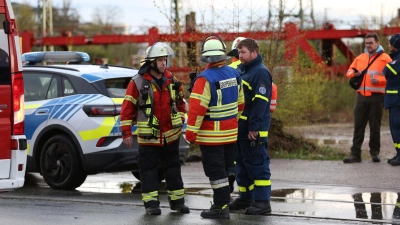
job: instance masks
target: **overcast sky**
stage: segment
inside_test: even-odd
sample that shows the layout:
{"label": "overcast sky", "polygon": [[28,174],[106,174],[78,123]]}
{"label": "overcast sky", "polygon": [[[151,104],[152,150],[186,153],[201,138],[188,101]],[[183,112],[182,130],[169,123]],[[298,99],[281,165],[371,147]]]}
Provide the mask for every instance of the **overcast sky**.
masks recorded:
{"label": "overcast sky", "polygon": [[[128,24],[130,33],[142,30],[146,27],[155,26],[163,27],[167,28],[169,24],[167,18],[170,14],[171,0],[72,0],[72,7],[77,8],[83,22],[87,22],[92,19],[93,11],[98,8],[116,7],[121,10],[121,15],[118,19],[119,24]],[[240,27],[246,26],[246,22],[251,17],[253,21],[266,21],[268,14],[268,0],[180,0],[182,6],[181,17],[191,11],[195,11],[197,23],[212,24],[230,24],[230,27],[223,27],[234,31],[238,31],[237,21],[241,21]],[[360,23],[363,17],[371,18],[373,16],[378,18],[382,18],[384,22],[388,22],[390,18],[397,16],[397,9],[400,8],[400,0],[314,0],[314,16],[318,23],[326,18],[334,23],[344,29],[349,29],[352,24]],[[299,13],[299,0],[285,0],[285,13]],[[305,14],[309,14],[311,8],[310,4],[311,0],[303,0]],[[279,5],[278,0],[272,0],[272,9],[274,15]],[[30,4],[36,4],[37,0],[11,0],[14,2],[30,2]],[[53,0],[53,7],[60,7],[63,0]]]}

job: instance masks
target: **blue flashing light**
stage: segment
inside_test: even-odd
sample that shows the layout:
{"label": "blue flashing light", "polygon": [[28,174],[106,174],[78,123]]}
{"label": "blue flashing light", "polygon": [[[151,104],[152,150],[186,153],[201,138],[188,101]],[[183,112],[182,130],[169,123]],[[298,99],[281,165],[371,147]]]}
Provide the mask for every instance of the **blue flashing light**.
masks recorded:
{"label": "blue flashing light", "polygon": [[90,61],[90,57],[87,53],[83,52],[82,52],[81,52],[59,51],[61,52],[34,52],[24,53],[22,56],[22,61],[28,63],[32,65],[37,63],[46,62],[54,62],[58,63],[65,62],[70,62],[75,63],[86,62]]}

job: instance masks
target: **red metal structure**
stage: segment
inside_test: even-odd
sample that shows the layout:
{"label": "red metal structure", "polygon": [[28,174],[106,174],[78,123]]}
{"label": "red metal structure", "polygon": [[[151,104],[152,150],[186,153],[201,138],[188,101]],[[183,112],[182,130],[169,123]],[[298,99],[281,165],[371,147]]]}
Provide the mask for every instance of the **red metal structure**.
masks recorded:
{"label": "red metal structure", "polygon": [[[324,65],[335,74],[339,71],[345,72],[355,56],[347,45],[340,39],[345,38],[355,38],[359,37],[363,38],[368,32],[375,32],[387,36],[400,32],[400,27],[383,28],[382,30],[361,30],[357,29],[347,30],[337,30],[330,24],[326,23],[321,30],[299,30],[296,24],[292,23],[287,23],[283,32],[279,33],[279,36],[273,36],[285,42],[285,60],[290,61],[293,57],[297,55],[299,48],[303,50],[313,63]],[[27,52],[31,51],[32,46],[38,46],[51,45],[55,46],[100,45],[131,43],[147,43],[150,45],[158,41],[171,42],[201,42],[211,33],[200,33],[196,31],[186,32],[179,34],[160,34],[157,28],[154,27],[149,29],[148,34],[138,35],[96,35],[90,38],[83,36],[73,36],[67,37],[63,36],[57,37],[47,37],[40,39],[35,39],[32,32],[24,32],[21,34],[22,40],[22,51]],[[253,38],[257,40],[265,40],[270,39],[272,35],[278,35],[277,31],[262,31],[258,32],[226,33],[225,32],[217,33],[212,33],[225,41],[233,41],[236,37],[241,36]],[[348,64],[337,66],[330,64],[329,58],[333,54],[326,54],[335,45],[343,54],[347,58]],[[318,53],[308,41],[311,40],[322,40],[324,54]],[[175,67],[169,69],[174,72],[188,72],[193,69],[189,67]]]}

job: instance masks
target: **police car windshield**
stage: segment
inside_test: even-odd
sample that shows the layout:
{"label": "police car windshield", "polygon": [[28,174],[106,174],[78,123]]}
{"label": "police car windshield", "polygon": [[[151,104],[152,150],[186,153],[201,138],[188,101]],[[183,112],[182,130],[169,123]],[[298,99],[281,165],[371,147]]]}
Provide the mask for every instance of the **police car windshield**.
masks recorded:
{"label": "police car windshield", "polygon": [[114,98],[124,98],[126,90],[127,87],[131,79],[132,78],[128,77],[126,78],[107,79],[106,78],[105,83],[109,97]]}

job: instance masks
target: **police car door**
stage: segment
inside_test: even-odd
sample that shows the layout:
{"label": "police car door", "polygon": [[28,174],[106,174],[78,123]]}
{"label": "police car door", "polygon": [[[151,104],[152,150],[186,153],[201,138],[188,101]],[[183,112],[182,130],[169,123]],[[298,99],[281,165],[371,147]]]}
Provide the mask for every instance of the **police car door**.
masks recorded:
{"label": "police car door", "polygon": [[28,156],[32,156],[32,150],[38,135],[47,125],[50,116],[60,100],[61,81],[60,76],[49,73],[34,71],[25,71],[24,74],[25,96],[25,133],[28,144]]}

